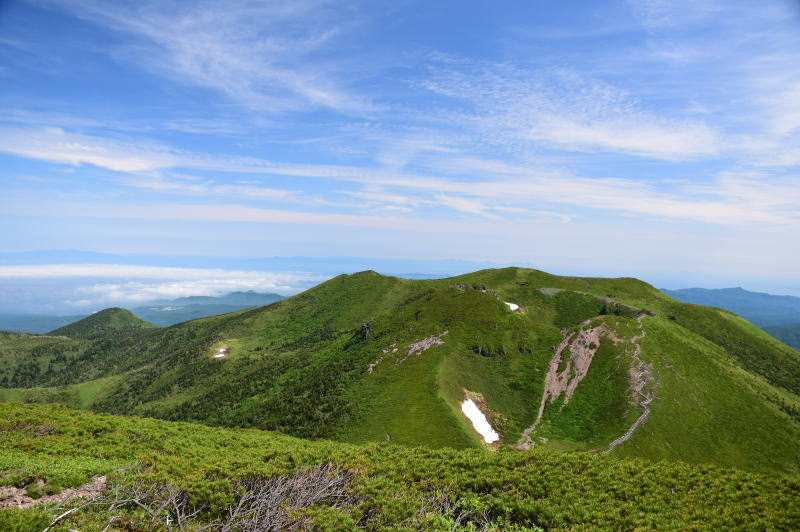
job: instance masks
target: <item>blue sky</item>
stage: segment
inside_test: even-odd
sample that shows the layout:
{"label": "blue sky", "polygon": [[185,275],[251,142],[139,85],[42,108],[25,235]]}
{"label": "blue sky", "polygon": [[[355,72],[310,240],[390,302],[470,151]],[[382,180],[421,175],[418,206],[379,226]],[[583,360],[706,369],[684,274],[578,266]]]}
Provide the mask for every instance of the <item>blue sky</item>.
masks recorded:
{"label": "blue sky", "polygon": [[[191,257],[345,256],[384,259],[446,260],[527,264],[558,273],[635,276],[674,287],[719,282],[785,293],[800,293],[800,17],[798,2],[778,0],[756,2],[682,0],[466,2],[250,1],[204,2],[42,0],[0,2],[0,183],[4,197],[0,253],[68,249],[151,258],[151,267],[165,267],[171,257],[182,257],[184,268],[201,267]],[[0,265],[0,278],[13,280],[20,272]]]}

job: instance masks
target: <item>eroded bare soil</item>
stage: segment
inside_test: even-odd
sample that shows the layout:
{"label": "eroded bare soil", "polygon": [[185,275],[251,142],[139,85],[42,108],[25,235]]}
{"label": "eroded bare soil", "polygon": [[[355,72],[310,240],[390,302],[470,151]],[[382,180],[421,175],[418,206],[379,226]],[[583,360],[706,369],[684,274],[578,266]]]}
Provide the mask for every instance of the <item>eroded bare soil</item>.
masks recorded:
{"label": "eroded bare soil", "polygon": [[0,508],[16,508],[25,509],[40,504],[50,505],[51,504],[60,504],[72,499],[81,498],[89,500],[96,498],[107,489],[106,476],[100,476],[83,485],[65,489],[60,493],[53,495],[44,496],[37,499],[28,496],[25,489],[13,487],[0,487]]}
{"label": "eroded bare soil", "polygon": [[[563,340],[557,348],[549,364],[548,372],[545,377],[544,388],[537,417],[534,423],[524,431],[517,444],[517,449],[524,450],[530,448],[532,441],[530,436],[543,417],[547,403],[556,401],[561,395],[565,394],[562,408],[568,404],[578,385],[587,374],[593,358],[599,348],[601,336],[610,333],[604,322],[594,327],[573,332],[568,329],[562,329]],[[569,357],[563,370],[559,372],[564,356],[568,349]]]}

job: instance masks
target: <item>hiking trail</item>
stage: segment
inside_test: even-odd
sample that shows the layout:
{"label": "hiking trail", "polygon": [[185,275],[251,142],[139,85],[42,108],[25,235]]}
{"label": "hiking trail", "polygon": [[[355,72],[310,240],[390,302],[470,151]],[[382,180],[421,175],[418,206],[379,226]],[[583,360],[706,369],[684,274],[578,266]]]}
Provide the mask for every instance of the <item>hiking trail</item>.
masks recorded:
{"label": "hiking trail", "polygon": [[641,347],[640,340],[647,335],[642,325],[642,319],[647,315],[641,315],[636,319],[641,333],[631,338],[635,346],[633,357],[636,363],[630,370],[633,394],[639,398],[634,402],[644,409],[642,414],[638,417],[627,431],[623,435],[611,442],[606,450],[600,454],[609,454],[613,449],[627,441],[633,434],[648,418],[651,410],[649,405],[655,397],[654,389],[647,390],[649,384],[654,380],[651,371],[651,365],[644,362],[641,358]]}

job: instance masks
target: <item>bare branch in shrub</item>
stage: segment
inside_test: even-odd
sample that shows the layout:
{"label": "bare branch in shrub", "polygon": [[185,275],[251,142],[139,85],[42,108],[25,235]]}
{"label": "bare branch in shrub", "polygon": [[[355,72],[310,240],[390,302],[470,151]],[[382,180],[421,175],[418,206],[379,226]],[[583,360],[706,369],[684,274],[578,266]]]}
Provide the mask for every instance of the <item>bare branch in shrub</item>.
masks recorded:
{"label": "bare branch in shrub", "polygon": [[299,520],[293,511],[320,504],[333,508],[342,508],[357,502],[357,498],[348,492],[350,474],[331,463],[321,466],[304,469],[292,475],[287,475],[266,479],[249,479],[236,485],[235,490],[236,504],[231,506],[226,520],[219,526],[222,532],[261,532],[298,529],[304,526],[305,520]]}

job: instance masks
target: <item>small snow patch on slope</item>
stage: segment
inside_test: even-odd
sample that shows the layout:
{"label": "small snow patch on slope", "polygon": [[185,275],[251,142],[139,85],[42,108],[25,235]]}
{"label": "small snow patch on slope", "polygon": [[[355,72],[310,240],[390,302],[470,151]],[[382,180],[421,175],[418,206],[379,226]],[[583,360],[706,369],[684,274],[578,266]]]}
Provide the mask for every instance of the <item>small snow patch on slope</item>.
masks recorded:
{"label": "small snow patch on slope", "polygon": [[472,399],[469,398],[461,403],[461,408],[463,413],[470,421],[475,429],[483,438],[486,443],[492,443],[499,440],[499,434],[495,432],[484,415]]}
{"label": "small snow patch on slope", "polygon": [[516,311],[519,309],[519,305],[509,302],[505,302],[505,304],[509,307],[511,311]]}

